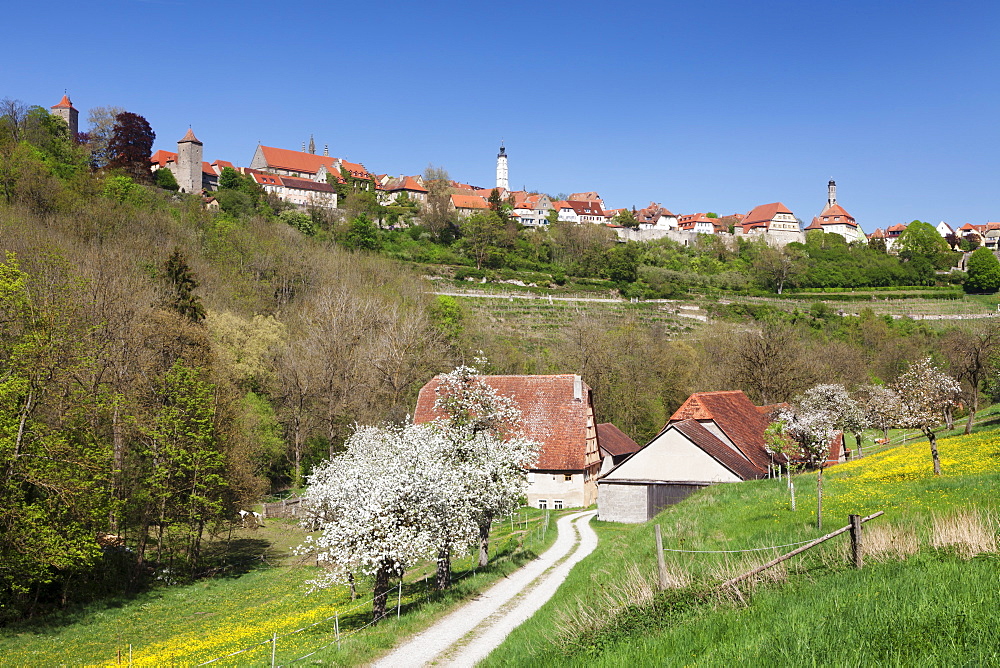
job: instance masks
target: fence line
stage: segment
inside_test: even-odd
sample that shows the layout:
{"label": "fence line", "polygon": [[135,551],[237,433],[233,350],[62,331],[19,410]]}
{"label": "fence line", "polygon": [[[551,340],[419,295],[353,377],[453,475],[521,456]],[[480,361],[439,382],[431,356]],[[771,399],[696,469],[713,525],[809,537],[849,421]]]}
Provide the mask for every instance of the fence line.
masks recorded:
{"label": "fence line", "polygon": [[741,553],[759,551],[763,551],[788,547],[792,547],[805,544],[813,541],[814,539],[783,545],[754,548],[750,548],[737,550],[690,550],[663,548],[663,551],[687,553]]}
{"label": "fence line", "polygon": [[[275,644],[278,639],[286,638],[318,625],[340,617],[374,602],[374,596],[346,610],[337,612],[333,615],[282,635],[274,635],[271,639],[260,642],[229,654],[223,655],[195,665],[199,667],[207,665],[247,652],[263,645]],[[377,619],[371,621],[363,626],[343,634],[338,634],[338,638],[328,644],[290,662],[295,663],[329,647],[371,626],[384,618],[389,614],[389,610]],[[477,574],[476,562],[474,557],[473,566],[460,575],[451,579],[452,584],[469,576]],[[402,578],[399,584],[400,588],[399,597],[397,603],[397,617],[401,606],[401,596]],[[544,531],[547,532],[548,524],[548,513],[546,513],[544,521]],[[428,581],[432,575],[427,575],[421,580]],[[531,532],[533,536],[537,528]],[[509,538],[506,544],[510,543]],[[425,592],[425,597],[429,595]]]}

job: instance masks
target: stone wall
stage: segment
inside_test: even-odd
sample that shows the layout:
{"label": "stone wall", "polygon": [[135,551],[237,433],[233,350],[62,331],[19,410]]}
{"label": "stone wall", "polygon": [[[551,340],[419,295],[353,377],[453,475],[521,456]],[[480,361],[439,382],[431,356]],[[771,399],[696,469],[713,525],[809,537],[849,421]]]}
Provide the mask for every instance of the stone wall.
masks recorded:
{"label": "stone wall", "polygon": [[647,521],[647,486],[638,484],[620,484],[604,481],[598,481],[598,518],[603,521],[608,521],[628,523],[640,523]]}

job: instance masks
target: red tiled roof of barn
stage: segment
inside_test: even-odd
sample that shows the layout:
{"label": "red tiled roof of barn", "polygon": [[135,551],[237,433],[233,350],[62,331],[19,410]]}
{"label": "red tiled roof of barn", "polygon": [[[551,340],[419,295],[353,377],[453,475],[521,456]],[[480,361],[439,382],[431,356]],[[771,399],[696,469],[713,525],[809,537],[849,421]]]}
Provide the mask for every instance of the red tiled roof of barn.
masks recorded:
{"label": "red tiled roof of barn", "polygon": [[670,418],[667,425],[684,420],[691,419],[701,422],[714,422],[745,457],[758,468],[765,472],[771,460],[764,443],[764,432],[769,423],[742,391],[719,391],[693,393]]}
{"label": "red tiled roof of barn", "polygon": [[668,428],[673,428],[687,436],[693,443],[739,477],[745,480],[757,479],[765,476],[766,469],[762,471],[750,461],[741,456],[694,419],[688,419],[670,424]]}
{"label": "red tiled roof of barn", "polygon": [[[483,376],[483,380],[501,395],[512,397],[522,412],[521,424],[523,435],[542,444],[536,469],[558,471],[578,471],[586,469],[587,428],[592,405],[591,388],[574,374],[559,375]],[[434,409],[440,379],[436,376],[420,390],[413,418],[415,423],[428,422],[441,415]],[[580,400],[573,397],[577,381],[582,391]]]}
{"label": "red tiled roof of barn", "polygon": [[597,425],[598,440],[601,449],[606,451],[613,456],[618,456],[635,453],[641,448],[637,443],[612,423],[602,423]]}

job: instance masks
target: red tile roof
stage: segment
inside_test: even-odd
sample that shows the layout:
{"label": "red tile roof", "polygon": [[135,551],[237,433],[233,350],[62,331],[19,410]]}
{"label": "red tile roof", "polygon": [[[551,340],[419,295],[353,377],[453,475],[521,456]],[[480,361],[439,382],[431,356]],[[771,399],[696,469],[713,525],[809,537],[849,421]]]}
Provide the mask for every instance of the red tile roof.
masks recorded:
{"label": "red tile roof", "polygon": [[838,204],[834,204],[825,208],[819,216],[815,217],[806,229],[809,230],[822,229],[823,226],[836,225],[845,225],[857,227],[856,219]]}
{"label": "red tile roof", "polygon": [[335,188],[331,185],[324,182],[317,182],[309,179],[281,176],[276,178],[278,178],[283,186],[296,189],[331,193],[336,192]]}
{"label": "red tile roof", "polygon": [[474,195],[454,194],[450,196],[453,204],[456,208],[477,209],[489,209],[488,201],[483,197],[479,195]]}
{"label": "red tile roof", "polygon": [[321,166],[326,166],[329,171],[335,173],[340,172],[334,166],[335,158],[274,147],[260,146],[266,162],[269,167],[314,174],[318,172]]}
{"label": "red tile roof", "polygon": [[768,204],[760,205],[750,211],[742,222],[743,226],[766,224],[773,220],[776,215],[780,213],[793,214],[786,206],[779,202],[776,202]]}
{"label": "red tile roof", "polygon": [[565,203],[568,207],[573,209],[578,215],[595,216],[604,216],[603,210],[600,201],[571,200]]}
{"label": "red tile roof", "polygon": [[190,127],[184,136],[178,143],[191,142],[200,144],[203,143],[199,141],[193,133],[193,131]]}
{"label": "red tile roof", "polygon": [[600,196],[596,192],[590,191],[592,192],[587,192],[575,193],[571,194],[568,199],[571,201],[592,201],[601,200]]}
{"label": "red tile roof", "polygon": [[597,430],[599,446],[609,454],[613,456],[618,456],[630,454],[638,451],[640,447],[637,443],[613,424],[611,423],[602,423],[597,425]]}
{"label": "red tile roof", "polygon": [[[539,441],[542,445],[535,469],[550,470],[580,471],[587,468],[586,456],[588,420],[592,419],[592,407],[591,388],[575,374],[560,375],[484,376],[483,380],[501,395],[512,397],[522,412],[521,426],[524,437]],[[436,376],[420,390],[413,418],[415,423],[428,422],[441,415],[434,410],[440,379]],[[576,399],[574,395],[578,382],[582,398]]]}
{"label": "red tile roof", "polygon": [[222,169],[227,167],[232,169],[236,169],[233,163],[229,161],[221,160],[217,160],[211,164],[213,167],[217,167],[220,173]]}
{"label": "red tile roof", "polygon": [[692,394],[670,418],[666,426],[683,420],[692,419],[701,422],[714,422],[745,457],[762,471],[766,471],[771,461],[771,457],[764,444],[764,432],[770,422],[746,396],[742,391],[720,391],[718,392],[703,392]]}
{"label": "red tile roof", "polygon": [[156,163],[163,167],[169,162],[175,162],[177,158],[177,153],[162,150],[158,150],[151,156],[150,160],[152,163]]}
{"label": "red tile roof", "polygon": [[762,470],[736,452],[708,430],[696,420],[688,419],[668,425],[667,429],[674,429],[682,433],[693,443],[743,480],[759,479],[766,475],[766,468]]}
{"label": "red tile roof", "polygon": [[61,100],[56,104],[51,107],[52,109],[65,108],[73,108],[72,104],[66,93]]}

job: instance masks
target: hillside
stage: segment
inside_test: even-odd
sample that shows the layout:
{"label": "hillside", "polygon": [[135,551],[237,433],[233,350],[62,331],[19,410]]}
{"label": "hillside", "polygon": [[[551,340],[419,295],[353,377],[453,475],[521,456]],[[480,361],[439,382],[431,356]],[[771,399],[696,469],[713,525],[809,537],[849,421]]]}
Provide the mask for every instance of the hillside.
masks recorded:
{"label": "hillside", "polygon": [[[705,552],[794,544],[823,534],[815,528],[815,479],[812,473],[796,476],[797,511],[791,512],[785,482],[770,480],[711,487],[670,508],[645,525],[632,526],[597,523],[602,543],[570,576],[563,588],[532,620],[514,632],[485,665],[578,665],[584,658],[589,665],[754,665],[823,664],[949,665],[995,663],[998,659],[998,593],[996,500],[1000,485],[1000,433],[993,431],[941,440],[944,475],[934,478],[925,440],[828,469],[824,498],[824,526],[829,530],[845,525],[848,514],[886,513],[864,526],[869,550],[863,570],[850,568],[847,536],[835,538],[768,572],[736,598],[710,594],[711,585],[792,548],[728,554]],[[691,552],[666,552],[668,568],[678,587],[659,594],[652,593],[656,569],[653,524],[663,527],[665,549]]]}

